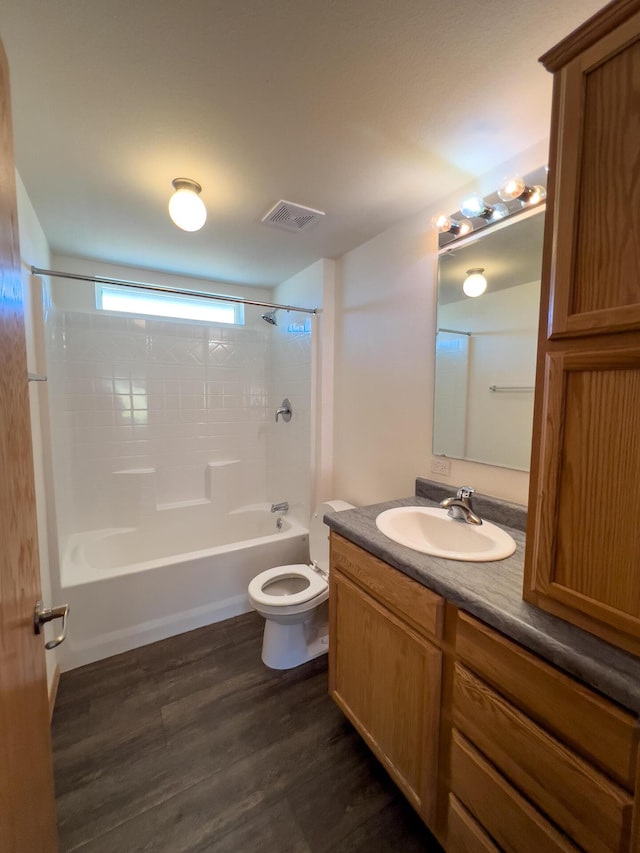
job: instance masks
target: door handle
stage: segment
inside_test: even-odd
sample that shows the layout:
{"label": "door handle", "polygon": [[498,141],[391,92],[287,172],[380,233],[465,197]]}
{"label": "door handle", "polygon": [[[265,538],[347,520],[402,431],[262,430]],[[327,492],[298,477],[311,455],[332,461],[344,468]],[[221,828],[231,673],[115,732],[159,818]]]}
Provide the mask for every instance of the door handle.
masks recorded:
{"label": "door handle", "polygon": [[58,619],[62,619],[62,629],[60,635],[49,641],[45,645],[46,650],[50,650],[60,645],[66,639],[67,618],[69,611],[69,603],[52,608],[45,608],[42,600],[37,600],[34,610],[34,634],[39,635],[42,631],[42,626],[48,622]]}

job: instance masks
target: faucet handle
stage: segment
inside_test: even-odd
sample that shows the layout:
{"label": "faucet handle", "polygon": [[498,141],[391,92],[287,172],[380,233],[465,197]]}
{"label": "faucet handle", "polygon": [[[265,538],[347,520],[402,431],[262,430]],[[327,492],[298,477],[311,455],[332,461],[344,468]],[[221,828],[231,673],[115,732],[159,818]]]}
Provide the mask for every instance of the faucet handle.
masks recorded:
{"label": "faucet handle", "polygon": [[461,500],[466,499],[470,499],[475,492],[474,488],[467,486],[463,486],[458,489],[456,497]]}

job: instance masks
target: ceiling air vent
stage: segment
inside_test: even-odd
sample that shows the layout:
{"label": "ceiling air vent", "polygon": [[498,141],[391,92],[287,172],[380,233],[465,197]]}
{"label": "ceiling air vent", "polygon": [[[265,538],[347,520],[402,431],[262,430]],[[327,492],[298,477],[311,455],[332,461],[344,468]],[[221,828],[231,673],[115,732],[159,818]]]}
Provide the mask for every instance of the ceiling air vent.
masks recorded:
{"label": "ceiling air vent", "polygon": [[260,220],[265,224],[285,230],[295,232],[299,232],[308,229],[318,220],[325,215],[324,212],[300,205],[285,200],[281,200]]}

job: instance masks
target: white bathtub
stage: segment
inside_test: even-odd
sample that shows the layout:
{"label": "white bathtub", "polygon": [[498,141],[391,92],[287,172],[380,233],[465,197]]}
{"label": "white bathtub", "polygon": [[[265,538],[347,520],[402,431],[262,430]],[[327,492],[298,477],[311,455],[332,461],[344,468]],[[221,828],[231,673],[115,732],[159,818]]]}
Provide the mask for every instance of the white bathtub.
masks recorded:
{"label": "white bathtub", "polygon": [[67,640],[59,648],[62,671],[249,611],[247,584],[259,572],[274,566],[308,561],[308,530],[290,517],[282,516],[282,529],[277,528],[277,516],[269,512],[268,506],[248,507],[216,519],[208,502],[162,510],[147,518],[140,527],[96,530],[72,535],[65,544],[61,564],[59,597],[71,605]]}

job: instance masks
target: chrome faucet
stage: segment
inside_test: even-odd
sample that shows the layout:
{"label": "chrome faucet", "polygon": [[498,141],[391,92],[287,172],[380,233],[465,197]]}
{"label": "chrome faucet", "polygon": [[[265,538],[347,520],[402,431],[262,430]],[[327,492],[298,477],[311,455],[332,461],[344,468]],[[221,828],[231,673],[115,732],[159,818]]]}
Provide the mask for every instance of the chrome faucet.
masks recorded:
{"label": "chrome faucet", "polygon": [[456,497],[449,497],[440,502],[440,506],[449,510],[448,515],[453,518],[469,524],[480,525],[483,523],[481,518],[474,512],[471,499],[475,490],[470,487],[462,486],[457,492]]}
{"label": "chrome faucet", "polygon": [[270,510],[272,513],[281,512],[287,512],[289,509],[289,504],[287,501],[272,504]]}

